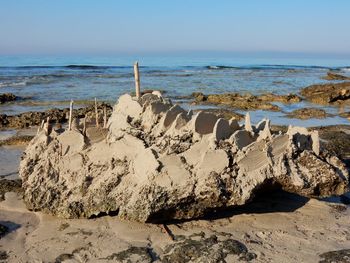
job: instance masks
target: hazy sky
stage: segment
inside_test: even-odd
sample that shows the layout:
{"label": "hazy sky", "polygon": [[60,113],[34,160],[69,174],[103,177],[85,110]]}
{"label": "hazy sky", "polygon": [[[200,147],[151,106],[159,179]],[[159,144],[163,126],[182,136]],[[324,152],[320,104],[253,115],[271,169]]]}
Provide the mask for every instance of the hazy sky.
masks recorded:
{"label": "hazy sky", "polygon": [[163,52],[167,53],[183,51],[252,51],[295,52],[345,54],[350,54],[350,0],[201,0],[94,0],[0,0],[0,54],[80,54],[89,53],[97,54],[146,52],[151,53]]}

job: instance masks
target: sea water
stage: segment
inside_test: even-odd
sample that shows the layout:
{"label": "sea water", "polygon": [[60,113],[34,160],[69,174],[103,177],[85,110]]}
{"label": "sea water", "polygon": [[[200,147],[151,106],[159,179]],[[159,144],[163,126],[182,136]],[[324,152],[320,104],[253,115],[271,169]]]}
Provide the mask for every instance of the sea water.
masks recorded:
{"label": "sea water", "polygon": [[[205,106],[194,106],[190,104],[190,100],[178,99],[194,92],[201,92],[205,94],[235,92],[241,93],[260,94],[269,92],[279,94],[299,93],[301,88],[314,84],[320,84],[330,82],[322,79],[329,70],[334,70],[341,74],[350,75],[350,62],[344,59],[290,58],[258,58],[241,56],[237,57],[223,54],[214,56],[119,56],[62,56],[58,57],[48,56],[0,56],[0,93],[10,92],[24,99],[15,102],[0,105],[0,113],[9,115],[29,111],[42,111],[55,107],[61,108],[68,107],[71,98],[75,101],[77,106],[86,104],[96,98],[100,101],[114,103],[120,95],[134,90],[133,64],[137,59],[140,65],[141,85],[143,89],[156,89],[161,90],[174,101],[187,108],[201,108]],[[336,116],[341,111],[350,111],[347,107],[324,106],[316,105],[304,101],[296,104],[278,104],[283,112],[251,111],[252,120],[257,121],[261,118],[271,118],[274,124],[287,124],[309,126],[340,124],[349,124],[349,120]],[[321,120],[314,119],[306,120],[289,119],[285,117],[286,113],[302,107],[321,107],[334,116]]]}

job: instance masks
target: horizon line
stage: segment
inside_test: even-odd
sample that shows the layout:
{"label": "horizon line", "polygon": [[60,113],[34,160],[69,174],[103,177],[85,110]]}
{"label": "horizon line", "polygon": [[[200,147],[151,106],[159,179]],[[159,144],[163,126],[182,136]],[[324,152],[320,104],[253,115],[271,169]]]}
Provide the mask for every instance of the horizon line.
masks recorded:
{"label": "horizon line", "polygon": [[87,52],[89,51],[78,52],[74,51],[64,52],[20,52],[0,53],[1,57],[28,56],[164,56],[199,55],[242,55],[265,56],[263,55],[278,56],[288,55],[291,56],[304,56],[311,57],[315,58],[315,56],[327,57],[344,57],[344,59],[350,59],[350,52],[330,52],[326,51],[322,52],[318,51],[291,51],[269,50],[258,50],[254,51],[244,50],[173,50],[171,51],[95,51]]}

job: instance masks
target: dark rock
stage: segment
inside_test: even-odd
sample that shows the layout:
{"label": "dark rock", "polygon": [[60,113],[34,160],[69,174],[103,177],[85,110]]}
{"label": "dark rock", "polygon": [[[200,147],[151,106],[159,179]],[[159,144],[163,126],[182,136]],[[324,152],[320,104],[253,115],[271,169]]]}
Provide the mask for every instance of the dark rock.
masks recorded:
{"label": "dark rock", "polygon": [[[22,113],[18,115],[9,116],[4,114],[0,115],[0,128],[23,128],[40,125],[42,121],[47,119],[47,117],[50,117],[50,123],[64,123],[68,121],[69,115],[69,108],[61,109],[53,108],[55,109],[50,109],[44,112],[28,112]],[[90,106],[83,108],[73,110],[73,118],[82,118],[87,117],[88,121],[91,121],[95,119],[95,105],[90,105]],[[98,103],[99,120],[101,124],[103,116],[103,110],[106,106],[107,117],[111,116],[112,109],[112,105],[105,103]]]}
{"label": "dark rock", "polygon": [[295,94],[280,95],[269,93],[265,94],[263,94],[257,97],[261,100],[264,101],[273,102],[292,103],[296,103],[301,101],[302,99],[302,98]]}
{"label": "dark rock", "polygon": [[6,260],[8,259],[8,255],[6,251],[0,250],[0,262],[2,263],[6,263],[7,261]]}
{"label": "dark rock", "polygon": [[[106,258],[104,259],[110,260],[114,260],[117,262],[123,262],[130,263],[128,262],[143,263],[151,263],[155,261],[156,260],[156,256],[153,252],[151,248],[145,247],[138,247],[132,246],[127,249],[118,253],[114,253]],[[131,258],[133,259],[131,262]]]}
{"label": "dark rock", "polygon": [[328,80],[350,80],[350,77],[345,76],[332,72],[327,72],[327,76],[323,77],[323,79]]}
{"label": "dark rock", "polygon": [[327,252],[320,255],[321,259],[319,262],[320,263],[345,263],[350,262],[350,249],[342,249],[344,250],[333,251]]}
{"label": "dark rock", "polygon": [[325,110],[317,108],[301,108],[303,109],[298,109],[291,112],[287,114],[287,117],[290,118],[307,119],[314,118],[321,119],[325,118],[329,116],[326,112]]}
{"label": "dark rock", "polygon": [[320,138],[322,139],[322,147],[330,153],[335,155],[345,161],[346,160],[350,158],[350,135],[349,133],[344,131],[336,126],[332,126],[334,127],[326,127],[318,129],[319,131]]}
{"label": "dark rock", "polygon": [[220,262],[225,263],[228,255],[236,256],[237,260],[249,261],[257,257],[254,253],[250,253],[244,244],[236,240],[232,239],[230,234],[220,235],[220,233],[206,238],[203,232],[203,235],[199,234],[192,235],[185,239],[170,245],[166,246],[162,258],[162,262],[176,262],[180,263],[193,262]]}
{"label": "dark rock", "polygon": [[0,237],[4,235],[9,231],[8,227],[4,226],[5,225],[0,224]]}
{"label": "dark rock", "polygon": [[274,102],[293,103],[301,101],[301,98],[298,96],[293,94],[285,95],[277,95],[270,93],[257,96],[249,94],[241,95],[237,93],[217,94],[213,94],[205,95],[199,92],[197,92],[192,94],[195,100],[195,103],[203,103],[221,105],[225,105],[234,108],[242,110],[256,110],[260,109],[263,110],[276,111],[280,111],[280,108],[276,105],[269,103]]}
{"label": "dark rock", "polygon": [[21,186],[21,181],[20,179],[14,180],[1,179],[0,182],[0,201],[6,200],[5,199],[5,193],[10,192],[15,192],[20,194],[24,194],[23,193]]}
{"label": "dark rock", "polygon": [[340,113],[339,116],[346,118],[348,118],[350,121],[350,112],[342,112],[344,113]]}
{"label": "dark rock", "polygon": [[202,102],[206,100],[206,97],[203,93],[199,92],[194,92],[193,94],[192,92],[192,97],[194,97],[196,102]]}
{"label": "dark rock", "polygon": [[0,146],[7,145],[25,145],[29,143],[33,138],[35,136],[26,135],[22,135],[20,136],[14,136],[4,140],[0,140]]}
{"label": "dark rock", "polygon": [[341,104],[349,101],[350,97],[350,82],[345,82],[341,83],[336,83],[316,85],[312,85],[302,89],[300,94],[305,97],[309,101],[319,104]]}
{"label": "dark rock", "polygon": [[72,254],[65,253],[60,255],[55,259],[54,263],[61,263],[67,261],[65,260],[69,260],[74,259],[74,255]]}
{"label": "dark rock", "polygon": [[7,127],[9,123],[8,116],[5,114],[0,114],[0,127]]}
{"label": "dark rock", "polygon": [[14,94],[10,93],[6,93],[4,94],[0,94],[0,104],[7,103],[5,102],[15,101],[17,98]]}
{"label": "dark rock", "polygon": [[220,94],[202,95],[198,95],[195,99],[195,103],[202,103],[220,105],[225,105],[234,108],[244,110],[254,110],[258,109],[274,111],[278,111],[281,109],[277,106],[260,100],[255,96],[247,95],[243,96],[237,93],[232,93],[228,94]]}

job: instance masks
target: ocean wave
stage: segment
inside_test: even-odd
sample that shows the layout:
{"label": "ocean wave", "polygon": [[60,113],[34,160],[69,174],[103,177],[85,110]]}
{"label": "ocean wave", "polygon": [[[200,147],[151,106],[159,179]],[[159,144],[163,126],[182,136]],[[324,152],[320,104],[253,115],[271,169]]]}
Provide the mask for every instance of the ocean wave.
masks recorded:
{"label": "ocean wave", "polygon": [[102,66],[86,65],[66,65],[68,66],[64,66],[64,68],[77,69],[107,69],[110,67],[106,66]]}
{"label": "ocean wave", "polygon": [[9,87],[22,86],[26,86],[27,84],[27,82],[25,81],[19,81],[15,82],[17,81],[13,82],[9,81],[3,81],[5,82],[0,82],[0,88]]}
{"label": "ocean wave", "polygon": [[312,65],[308,66],[300,65],[290,65],[270,64],[264,64],[262,65],[255,65],[237,66],[217,65],[213,65],[205,66],[206,69],[220,70],[225,69],[247,70],[291,70],[310,69],[321,69],[330,70],[334,69],[334,67],[320,66],[316,66]]}
{"label": "ocean wave", "polygon": [[54,73],[52,74],[47,74],[27,76],[8,76],[1,78],[0,76],[0,88],[7,87],[27,86],[36,85],[44,85],[54,83],[56,82],[69,81],[72,79],[105,79],[128,78],[133,78],[133,73],[106,74],[99,74],[95,73],[91,74],[84,73],[86,74],[64,73]]}
{"label": "ocean wave", "polygon": [[[96,70],[117,69],[124,69],[133,68],[133,66],[124,66],[102,65],[74,64],[71,64],[67,65],[37,65],[17,66],[0,66],[0,69],[16,69],[20,70],[41,69],[72,69],[91,70]],[[148,68],[148,66],[141,66],[138,68]]]}
{"label": "ocean wave", "polygon": [[206,66],[205,68],[210,69],[239,69],[240,67],[229,66],[219,65],[208,65],[210,66]]}
{"label": "ocean wave", "polygon": [[191,73],[186,73],[182,74],[180,73],[154,73],[149,75],[152,75],[150,76],[157,77],[190,77],[195,75]]}
{"label": "ocean wave", "polygon": [[342,70],[340,71],[350,71],[350,67],[342,67],[338,69]]}

